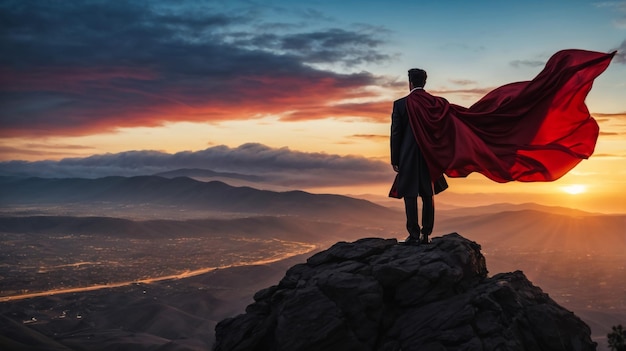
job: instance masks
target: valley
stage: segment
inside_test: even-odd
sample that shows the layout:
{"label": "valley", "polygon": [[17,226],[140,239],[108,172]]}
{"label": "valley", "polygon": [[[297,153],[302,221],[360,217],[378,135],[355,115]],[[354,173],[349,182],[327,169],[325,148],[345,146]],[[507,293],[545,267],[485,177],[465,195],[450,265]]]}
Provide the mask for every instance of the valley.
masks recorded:
{"label": "valley", "polygon": [[[120,178],[72,182],[68,181],[0,179],[0,190],[10,190],[0,203],[0,324],[7,333],[0,338],[0,345],[25,350],[36,344],[57,350],[105,350],[119,344],[143,345],[141,349],[156,348],[168,343],[184,350],[209,349],[213,339],[213,328],[219,320],[242,313],[256,292],[277,283],[288,268],[339,241],[353,241],[364,237],[405,238],[404,215],[400,209],[383,207],[372,202],[335,195],[320,195],[301,192],[274,192],[180,179],[168,179],[156,177],[137,190],[138,178]],[[610,327],[626,320],[626,291],[622,283],[626,272],[626,216],[600,214],[533,204],[495,204],[481,207],[445,206],[437,212],[434,236],[456,232],[481,245],[490,275],[519,270],[557,302],[587,322],[602,351]],[[86,184],[108,187],[108,191],[88,190]]]}

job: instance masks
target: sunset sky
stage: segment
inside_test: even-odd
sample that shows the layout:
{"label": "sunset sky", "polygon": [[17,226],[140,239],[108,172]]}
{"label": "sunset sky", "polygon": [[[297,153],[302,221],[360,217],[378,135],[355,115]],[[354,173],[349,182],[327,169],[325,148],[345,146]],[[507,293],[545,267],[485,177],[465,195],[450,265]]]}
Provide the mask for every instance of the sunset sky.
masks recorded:
{"label": "sunset sky", "polygon": [[443,203],[466,206],[498,202],[530,202],[575,207],[593,211],[626,213],[626,1],[335,1],[121,1],[2,1],[0,10],[0,175],[31,175],[57,177],[151,174],[178,168],[204,168],[218,171],[262,175],[278,186],[321,192],[386,195],[394,174],[389,164],[389,126],[392,101],[407,94],[406,71],[414,66],[428,70],[427,91],[467,107],[494,88],[507,83],[532,79],[555,51],[572,48],[605,52],[619,50],[609,68],[596,80],[586,102],[601,131],[594,155],[555,183],[494,183],[477,174],[450,181],[451,188],[439,198]]}

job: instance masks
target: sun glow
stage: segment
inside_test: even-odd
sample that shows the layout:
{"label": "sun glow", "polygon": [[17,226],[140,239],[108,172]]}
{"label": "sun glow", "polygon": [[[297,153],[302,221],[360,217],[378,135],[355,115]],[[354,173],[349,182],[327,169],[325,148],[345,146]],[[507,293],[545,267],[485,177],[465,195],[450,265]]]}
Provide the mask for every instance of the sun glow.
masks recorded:
{"label": "sun glow", "polygon": [[585,185],[577,184],[571,184],[573,185],[564,186],[560,189],[569,194],[574,195],[580,194],[585,192],[586,191],[586,187]]}

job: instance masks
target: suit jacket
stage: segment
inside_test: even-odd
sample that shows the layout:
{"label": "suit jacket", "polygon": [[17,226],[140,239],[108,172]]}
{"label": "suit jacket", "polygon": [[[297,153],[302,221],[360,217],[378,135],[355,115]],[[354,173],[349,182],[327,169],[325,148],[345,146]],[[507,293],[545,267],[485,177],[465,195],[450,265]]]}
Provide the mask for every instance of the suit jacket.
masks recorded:
{"label": "suit jacket", "polygon": [[406,107],[406,97],[394,101],[392,114],[390,142],[391,152],[391,165],[399,165],[399,171],[396,176],[389,196],[397,198],[419,196],[432,196],[434,192],[433,186],[426,162],[412,131]]}

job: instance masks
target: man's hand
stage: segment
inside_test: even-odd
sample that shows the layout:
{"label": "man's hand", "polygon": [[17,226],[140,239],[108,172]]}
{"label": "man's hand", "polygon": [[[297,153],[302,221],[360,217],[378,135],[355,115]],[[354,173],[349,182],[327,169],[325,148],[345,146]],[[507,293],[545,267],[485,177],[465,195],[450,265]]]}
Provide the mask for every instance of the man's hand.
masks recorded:
{"label": "man's hand", "polygon": [[399,172],[399,165],[392,165],[393,169],[395,172]]}

